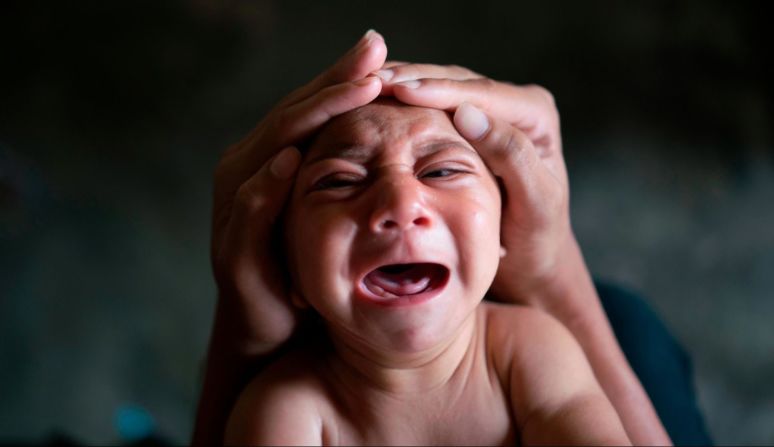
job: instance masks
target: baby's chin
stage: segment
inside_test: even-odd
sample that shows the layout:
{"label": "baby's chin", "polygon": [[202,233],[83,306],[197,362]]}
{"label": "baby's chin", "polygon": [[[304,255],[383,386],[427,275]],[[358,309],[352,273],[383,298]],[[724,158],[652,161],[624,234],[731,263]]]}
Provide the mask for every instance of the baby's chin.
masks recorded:
{"label": "baby's chin", "polygon": [[386,366],[401,367],[411,363],[421,365],[453,346],[468,346],[476,326],[476,311],[479,307],[479,302],[463,312],[447,312],[430,309],[426,312],[407,312],[405,307],[396,313],[375,319],[368,332],[352,331],[350,327],[342,331],[334,329],[329,324],[329,333],[335,345],[343,345],[356,352],[364,359]]}

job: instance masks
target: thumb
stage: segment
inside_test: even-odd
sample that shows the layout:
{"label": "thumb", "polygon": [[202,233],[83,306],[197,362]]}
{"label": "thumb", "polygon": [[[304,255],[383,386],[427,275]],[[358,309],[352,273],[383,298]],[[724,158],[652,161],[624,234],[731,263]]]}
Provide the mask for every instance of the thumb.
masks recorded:
{"label": "thumb", "polygon": [[501,178],[510,199],[522,200],[526,198],[538,198],[534,195],[541,193],[535,189],[540,186],[535,177],[540,175],[543,168],[536,150],[530,139],[522,131],[505,121],[492,118],[473,105],[465,102],[458,107],[453,118],[454,124],[460,134],[468,140],[495,176]]}

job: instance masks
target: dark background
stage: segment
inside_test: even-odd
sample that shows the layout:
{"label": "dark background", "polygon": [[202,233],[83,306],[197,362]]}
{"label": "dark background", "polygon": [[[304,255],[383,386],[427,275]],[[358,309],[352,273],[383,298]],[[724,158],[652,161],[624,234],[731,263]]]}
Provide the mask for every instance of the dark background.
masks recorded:
{"label": "dark background", "polygon": [[150,414],[159,433],[178,444],[188,440],[215,293],[208,260],[211,172],[222,150],[248,131],[274,102],[330,64],[372,26],[383,33],[393,59],[464,65],[497,79],[543,85],[554,93],[562,116],[565,151],[571,178],[574,226],[593,273],[643,292],[694,358],[699,398],[711,431],[719,443],[774,444],[774,299],[774,143],[769,19],[751,3],[717,1],[651,2],[471,2],[173,1],[3,2],[0,8],[0,441],[40,442],[59,432],[83,443],[120,442],[116,419],[139,407]]}

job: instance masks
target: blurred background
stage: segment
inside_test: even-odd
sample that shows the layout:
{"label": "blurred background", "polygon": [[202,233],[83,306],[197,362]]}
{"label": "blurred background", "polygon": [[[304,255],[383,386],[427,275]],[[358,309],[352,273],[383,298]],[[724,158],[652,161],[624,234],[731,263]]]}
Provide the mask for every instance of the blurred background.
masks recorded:
{"label": "blurred background", "polygon": [[715,441],[722,444],[774,444],[774,147],[769,18],[746,2],[700,1],[564,2],[426,1],[418,2],[226,1],[85,1],[76,2],[10,1],[0,5],[0,373],[0,442],[38,443],[57,437],[92,444],[121,443],[151,429],[175,444],[188,442],[215,297],[208,256],[211,173],[222,150],[248,132],[273,103],[332,63],[370,27],[383,32],[393,59],[464,65],[496,79],[544,85],[554,93],[562,116],[564,144],[571,179],[573,223],[593,273],[642,292],[693,357],[700,403]]}

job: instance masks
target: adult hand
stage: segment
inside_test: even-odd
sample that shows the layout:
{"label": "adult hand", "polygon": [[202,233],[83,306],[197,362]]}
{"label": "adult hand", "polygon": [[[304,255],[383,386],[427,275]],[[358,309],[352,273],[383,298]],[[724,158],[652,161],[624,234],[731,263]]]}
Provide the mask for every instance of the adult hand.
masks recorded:
{"label": "adult hand", "polygon": [[[335,64],[308,84],[293,92],[284,99],[241,141],[226,150],[216,169],[214,177],[214,203],[211,245],[211,259],[219,292],[218,313],[228,320],[228,338],[233,339],[233,347],[245,354],[262,354],[278,346],[292,334],[296,323],[295,315],[289,303],[276,256],[270,249],[272,223],[281,211],[292,182],[293,174],[300,158],[298,151],[292,147],[311,135],[331,118],[368,103],[378,96],[382,86],[379,79],[368,74],[384,64],[387,50],[383,38],[376,32],[370,31]],[[279,150],[283,151],[267,162]]]}
{"label": "adult hand", "polygon": [[462,135],[468,139],[500,182],[503,192],[503,212],[501,242],[505,252],[492,288],[495,297],[507,300],[525,302],[542,306],[548,304],[535,301],[545,298],[545,294],[539,293],[558,271],[562,254],[574,241],[569,219],[569,187],[562,150],[558,112],[551,94],[540,86],[519,86],[491,80],[463,67],[422,64],[388,63],[378,73],[385,84],[383,91],[408,104],[441,109],[454,112],[454,123]]}
{"label": "adult hand", "polygon": [[538,86],[517,86],[487,79],[465,68],[415,64],[388,63],[377,73],[389,87],[384,90],[407,104],[436,108],[454,112],[454,123],[460,133],[471,143],[500,182],[503,189],[503,211],[501,239],[505,252],[492,287],[495,297],[507,301],[524,303],[544,309],[568,327],[583,348],[600,383],[619,414],[629,437],[637,445],[669,445],[670,440],[644,390],[629,366],[606,317],[570,225],[568,180],[562,152],[558,112],[550,93]]}
{"label": "adult hand", "polygon": [[333,117],[368,103],[378,96],[381,89],[380,80],[368,74],[381,67],[385,60],[387,51],[383,38],[377,32],[369,31],[357,44],[329,69],[285,98],[241,141],[226,150],[215,171],[211,250],[211,259],[219,294],[192,443],[196,445],[221,445],[228,413],[243,386],[262,362],[291,336],[296,327],[296,316],[290,303],[281,272],[279,257],[271,248],[271,229],[285,202],[301,156],[295,147]]}

